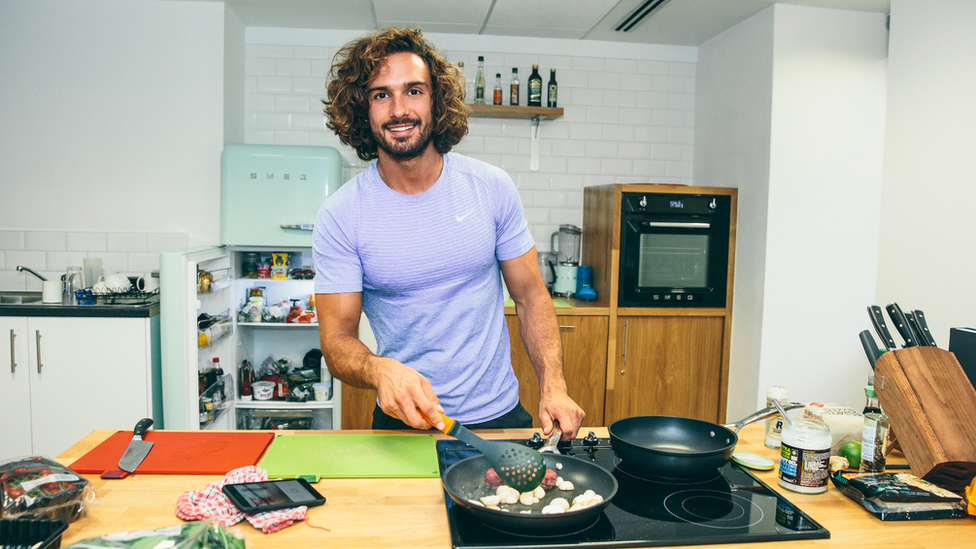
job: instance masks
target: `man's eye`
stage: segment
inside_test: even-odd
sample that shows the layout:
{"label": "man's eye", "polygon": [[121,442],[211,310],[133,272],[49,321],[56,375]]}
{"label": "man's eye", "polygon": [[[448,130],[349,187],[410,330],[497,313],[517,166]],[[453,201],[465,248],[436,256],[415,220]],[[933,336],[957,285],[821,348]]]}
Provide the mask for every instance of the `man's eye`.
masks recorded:
{"label": "man's eye", "polygon": [[410,95],[419,95],[423,92],[419,89],[414,88],[416,89],[411,89],[407,92],[409,96]]}
{"label": "man's eye", "polygon": [[374,95],[374,99],[384,99],[388,97],[388,94],[385,92],[379,92]]}

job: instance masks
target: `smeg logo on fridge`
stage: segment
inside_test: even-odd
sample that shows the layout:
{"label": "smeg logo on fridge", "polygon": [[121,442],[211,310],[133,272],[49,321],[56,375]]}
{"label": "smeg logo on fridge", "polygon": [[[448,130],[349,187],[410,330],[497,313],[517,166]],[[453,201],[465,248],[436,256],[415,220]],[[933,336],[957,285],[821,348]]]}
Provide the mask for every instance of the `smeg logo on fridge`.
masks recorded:
{"label": "smeg logo on fridge", "polygon": [[[284,181],[289,181],[293,179],[300,181],[307,181],[307,174],[301,173],[297,174],[285,173],[280,174],[270,173],[265,173],[263,178],[267,181],[273,181],[278,177]],[[252,180],[256,180],[260,178],[260,174],[257,172],[251,172],[248,177]]]}

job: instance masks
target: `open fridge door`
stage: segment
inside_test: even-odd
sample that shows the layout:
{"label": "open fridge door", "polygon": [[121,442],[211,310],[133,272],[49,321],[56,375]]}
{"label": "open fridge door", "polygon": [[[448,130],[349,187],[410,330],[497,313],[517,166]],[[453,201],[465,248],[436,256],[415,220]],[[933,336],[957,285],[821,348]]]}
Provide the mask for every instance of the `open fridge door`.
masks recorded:
{"label": "open fridge door", "polygon": [[[230,267],[231,253],[224,247],[213,247],[184,252],[163,253],[160,258],[162,379],[165,423],[168,429],[196,430],[201,428],[232,429],[231,413],[220,413],[232,408],[235,392],[231,372],[235,360],[234,337],[233,271]],[[220,358],[226,375],[221,378],[200,376],[213,364],[213,358]],[[203,404],[208,398],[209,410]]]}

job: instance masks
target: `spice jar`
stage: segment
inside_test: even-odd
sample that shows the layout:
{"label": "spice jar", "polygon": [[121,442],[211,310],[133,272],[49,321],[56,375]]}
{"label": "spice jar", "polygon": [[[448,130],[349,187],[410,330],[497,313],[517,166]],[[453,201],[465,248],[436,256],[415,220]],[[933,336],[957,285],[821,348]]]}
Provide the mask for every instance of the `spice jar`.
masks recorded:
{"label": "spice jar", "polygon": [[832,439],[829,426],[823,422],[807,419],[796,419],[791,423],[786,423],[783,427],[781,443],[781,456],[779,476],[779,485],[790,490],[802,493],[815,494],[826,492],[828,479],[828,464]]}
{"label": "spice jar", "polygon": [[864,473],[881,473],[885,472],[886,456],[886,445],[889,427],[889,419],[884,413],[869,412],[864,415],[864,423],[862,433],[861,457],[859,472]]}
{"label": "spice jar", "polygon": [[[780,448],[782,429],[784,422],[782,415],[776,414],[765,420],[765,446],[771,448]],[[775,385],[767,387],[766,398],[766,407],[774,406],[774,401],[778,400],[781,405],[785,407],[789,402],[789,392],[788,388]]]}

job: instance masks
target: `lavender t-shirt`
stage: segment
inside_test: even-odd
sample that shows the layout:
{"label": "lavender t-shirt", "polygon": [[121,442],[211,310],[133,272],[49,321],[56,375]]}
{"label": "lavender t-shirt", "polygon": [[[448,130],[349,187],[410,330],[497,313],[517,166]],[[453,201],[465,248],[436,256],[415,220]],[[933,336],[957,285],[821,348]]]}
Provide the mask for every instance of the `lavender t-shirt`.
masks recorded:
{"label": "lavender t-shirt", "polygon": [[499,262],[524,255],[534,246],[514,183],[503,170],[453,152],[445,156],[441,176],[431,188],[419,195],[404,195],[391,190],[380,178],[375,164],[337,190],[320,208],[314,232],[315,292],[321,294],[363,292],[363,308],[376,337],[379,355],[394,358],[427,377],[447,414],[468,425],[497,418],[512,409],[518,401],[518,383],[511,366],[509,340],[504,314]]}

